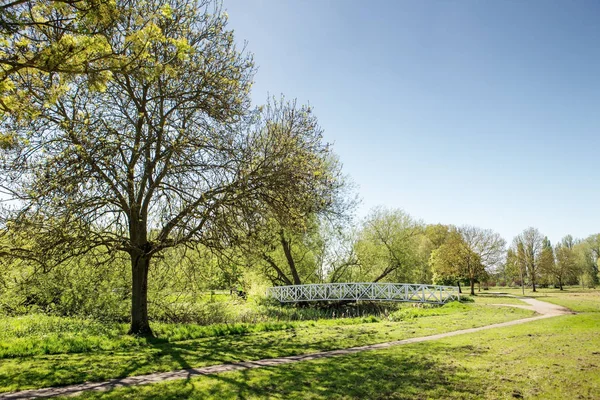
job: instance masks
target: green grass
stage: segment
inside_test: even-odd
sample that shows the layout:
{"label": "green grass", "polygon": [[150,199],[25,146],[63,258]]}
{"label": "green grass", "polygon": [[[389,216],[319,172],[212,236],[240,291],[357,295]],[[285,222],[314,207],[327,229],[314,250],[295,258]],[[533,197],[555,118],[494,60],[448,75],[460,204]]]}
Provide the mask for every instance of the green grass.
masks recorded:
{"label": "green grass", "polygon": [[[256,318],[262,322],[246,323],[222,323],[203,325],[187,323],[173,324],[153,322],[152,327],[157,338],[151,340],[127,335],[128,324],[100,321],[89,319],[50,316],[42,314],[33,314],[17,317],[0,317],[0,359],[37,355],[81,353],[96,351],[115,351],[166,342],[174,342],[202,338],[285,330],[299,328],[327,317],[336,322],[326,322],[330,324],[354,324],[384,320],[398,321],[422,316],[445,315],[453,309],[449,306],[421,305],[415,307],[411,304],[390,304],[370,309],[364,305],[356,305],[340,310],[331,310],[264,305],[256,307],[264,318]],[[351,317],[357,315],[365,315],[361,317]]]}
{"label": "green grass", "polygon": [[505,304],[524,305],[528,305],[528,304],[516,298],[505,296],[490,294],[478,294],[474,296],[467,296],[470,298],[477,304]]}
{"label": "green grass", "polygon": [[239,399],[475,399],[600,399],[600,356],[599,313],[588,313],[541,320],[521,325],[485,331],[438,340],[396,347],[384,350],[364,352],[345,356],[271,367],[119,389],[106,393],[87,392],[80,398],[129,399]]}
{"label": "green grass", "polygon": [[[315,325],[315,321],[271,321],[255,323],[214,324],[210,325],[151,323],[156,338],[149,340],[145,338],[127,335],[128,325],[123,324],[73,318],[59,317],[36,314],[19,317],[8,317],[0,318],[0,359],[38,355],[80,353],[99,351],[122,350],[168,342],[175,342],[193,339],[285,330]],[[358,318],[341,318],[329,320],[318,320],[320,324],[331,325],[346,325],[376,322],[381,319],[372,315]],[[419,311],[415,309],[403,313],[407,318]]]}
{"label": "green grass", "polygon": [[[592,289],[583,289],[579,287],[567,287],[562,292],[558,289],[537,289],[536,293],[527,288],[525,291],[525,296],[534,298],[566,307],[577,312],[600,312],[600,290]],[[508,289],[502,288],[496,291],[503,292],[518,296],[522,296],[522,292],[520,288],[516,289],[512,288]]]}
{"label": "green grass", "polygon": [[522,309],[490,307],[484,305],[452,303],[440,308],[412,308],[403,315],[396,315],[396,321],[384,320],[376,323],[372,318],[365,321],[340,320],[306,321],[291,329],[212,337],[173,342],[150,342],[139,346],[107,351],[94,351],[76,354],[60,354],[7,358],[0,361],[0,392],[69,384],[150,373],[233,362],[309,353],[428,335],[485,325],[532,316],[532,312]]}
{"label": "green grass", "polygon": [[154,321],[173,323],[191,323],[201,325],[212,325],[220,323],[253,323],[279,321],[297,321],[325,319],[344,317],[361,317],[369,315],[379,316],[407,306],[406,303],[353,302],[340,305],[318,303],[307,307],[281,306],[276,300],[250,294],[247,301],[227,295],[214,295],[212,299],[209,293],[197,298],[177,294],[162,298],[160,303],[152,303],[149,311]]}

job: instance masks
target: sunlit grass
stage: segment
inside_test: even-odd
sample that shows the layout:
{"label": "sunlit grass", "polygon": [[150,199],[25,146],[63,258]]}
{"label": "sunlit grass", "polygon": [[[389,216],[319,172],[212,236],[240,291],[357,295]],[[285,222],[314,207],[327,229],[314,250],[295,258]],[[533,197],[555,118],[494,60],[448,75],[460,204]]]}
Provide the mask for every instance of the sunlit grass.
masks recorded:
{"label": "sunlit grass", "polygon": [[528,304],[518,299],[513,297],[505,296],[491,294],[485,293],[487,294],[478,294],[474,296],[468,296],[477,304],[503,304],[524,305],[528,305]]}
{"label": "sunlit grass", "polygon": [[563,316],[525,324],[382,350],[358,353],[346,356],[258,369],[120,389],[105,393],[88,392],[81,398],[132,399],[148,398],[157,399],[187,398],[192,399],[425,399],[599,399],[600,395],[600,338],[598,333],[600,313]]}
{"label": "sunlit grass", "polygon": [[37,314],[26,316],[0,319],[0,358],[8,358],[38,355],[80,353],[98,351],[123,350],[127,348],[149,346],[161,343],[222,336],[251,334],[261,332],[280,331],[317,325],[326,326],[361,324],[380,321],[376,316],[357,318],[345,318],[311,321],[276,321],[255,323],[217,324],[205,326],[190,324],[175,324],[155,323],[151,324],[157,338],[149,339],[127,335],[128,325],[123,324],[73,318],[57,317]]}
{"label": "sunlit grass", "polygon": [[178,324],[153,322],[151,325],[156,337],[149,339],[127,335],[129,326],[123,323],[77,318],[49,316],[42,314],[34,314],[17,317],[0,317],[0,359],[5,358],[39,355],[78,353],[97,351],[115,351],[167,342],[174,342],[193,339],[286,330],[319,324],[325,326],[357,324],[386,320],[397,321],[424,316],[443,315],[452,312],[454,305],[449,304],[445,306],[413,304],[379,304],[374,306],[362,305],[340,309],[322,309],[307,307],[285,307],[269,305],[261,305],[257,307],[262,314],[259,322],[249,323],[216,323],[208,325],[185,323]]}
{"label": "sunlit grass", "polygon": [[[577,312],[600,312],[600,290],[596,289],[586,289],[574,287],[565,287],[566,290],[539,288],[534,293],[530,288],[526,288],[525,293],[525,297],[531,297],[548,302],[566,307]],[[496,291],[515,295],[522,296],[522,292],[520,288],[501,288]]]}
{"label": "sunlit grass", "polygon": [[452,303],[440,308],[411,308],[391,320],[378,318],[325,320],[300,322],[288,330],[263,331],[234,335],[224,335],[173,342],[153,342],[117,350],[84,352],[77,354],[62,354],[7,358],[0,361],[0,392],[69,384],[150,373],[233,362],[310,353],[318,351],[337,349],[428,335],[502,322],[532,316],[533,312],[514,308],[489,307],[485,305]]}

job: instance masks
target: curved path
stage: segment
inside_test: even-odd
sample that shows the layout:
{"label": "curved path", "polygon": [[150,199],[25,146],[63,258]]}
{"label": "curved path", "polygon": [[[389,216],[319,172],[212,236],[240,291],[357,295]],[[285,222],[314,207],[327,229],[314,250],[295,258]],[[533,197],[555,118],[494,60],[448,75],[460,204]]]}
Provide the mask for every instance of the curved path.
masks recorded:
{"label": "curved path", "polygon": [[297,362],[344,355],[370,350],[384,349],[390,347],[433,340],[491,329],[516,325],[562,315],[575,313],[564,307],[529,298],[518,298],[530,305],[498,304],[500,306],[507,306],[527,309],[537,312],[539,316],[505,322],[474,328],[460,330],[428,336],[412,338],[390,342],[308,354],[252,361],[218,365],[167,372],[163,372],[108,380],[103,382],[90,382],[67,386],[27,390],[16,392],[0,394],[0,399],[37,399],[58,396],[76,395],[89,390],[102,391],[109,390],[120,387],[161,382],[170,380],[185,379],[195,376],[215,374],[225,372],[242,370],[286,364]]}

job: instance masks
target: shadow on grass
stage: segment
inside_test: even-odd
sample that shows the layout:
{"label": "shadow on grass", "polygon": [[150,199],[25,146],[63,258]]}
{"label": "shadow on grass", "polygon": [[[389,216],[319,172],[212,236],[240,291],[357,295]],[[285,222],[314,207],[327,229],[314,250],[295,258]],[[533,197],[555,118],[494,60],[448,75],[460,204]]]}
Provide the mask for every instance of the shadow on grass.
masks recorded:
{"label": "shadow on grass", "polygon": [[[292,332],[278,332],[273,335],[253,335],[251,343],[242,336],[230,336],[171,343],[157,341],[133,351],[114,351],[84,354],[67,354],[40,356],[2,360],[2,369],[0,373],[0,387],[13,391],[37,387],[64,386],[89,381],[98,381],[157,372],[163,372],[202,366],[300,354],[321,350],[338,349],[340,344],[335,337],[321,337],[317,340],[312,340],[310,344],[289,340],[296,335]],[[367,337],[369,332],[366,328],[363,332]]]}
{"label": "shadow on grass", "polygon": [[384,342],[446,331],[451,331],[513,319],[515,314],[484,307],[468,307],[446,315],[414,321],[392,322],[369,324],[314,327],[293,330],[268,332],[245,335],[226,336],[167,343],[156,342],[127,350],[25,357],[0,360],[0,392],[4,392],[55,386],[62,386],[89,381],[96,382],[156,372],[164,372],[241,361],[246,361],[316,352]]}
{"label": "shadow on grass", "polygon": [[132,399],[202,399],[213,398],[226,399],[231,398],[244,399],[267,398],[296,399],[327,399],[332,398],[385,399],[458,398],[472,399],[480,398],[486,383],[473,378],[466,369],[452,362],[452,356],[460,353],[461,357],[482,354],[485,350],[472,346],[452,347],[431,343],[423,343],[405,351],[367,352],[345,356],[273,367],[207,376],[178,381],[119,389],[105,393],[86,393],[83,398]]}

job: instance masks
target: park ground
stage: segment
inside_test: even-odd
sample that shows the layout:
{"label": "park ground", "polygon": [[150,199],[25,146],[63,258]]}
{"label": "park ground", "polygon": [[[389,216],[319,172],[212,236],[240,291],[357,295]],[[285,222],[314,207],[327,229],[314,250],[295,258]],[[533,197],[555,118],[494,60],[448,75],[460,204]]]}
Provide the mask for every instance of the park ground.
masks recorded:
{"label": "park ground", "polygon": [[[535,293],[526,290],[527,296],[567,307],[578,313],[437,340],[304,362],[117,389],[107,392],[86,392],[81,398],[139,399],[209,398],[350,399],[358,398],[405,399],[451,398],[456,399],[600,399],[600,290],[569,288],[563,292],[552,289],[542,289]],[[473,297],[474,302],[453,303],[433,308],[404,307],[384,315],[298,321],[273,321],[256,324],[219,325],[203,327],[190,325],[156,325],[157,340],[126,337],[124,327],[94,322],[42,316],[34,316],[0,319],[0,393],[40,388],[227,363],[311,353],[424,336],[530,317],[533,311],[494,304],[526,305],[519,300],[484,291]],[[496,288],[495,292],[520,295],[520,290]]]}

